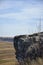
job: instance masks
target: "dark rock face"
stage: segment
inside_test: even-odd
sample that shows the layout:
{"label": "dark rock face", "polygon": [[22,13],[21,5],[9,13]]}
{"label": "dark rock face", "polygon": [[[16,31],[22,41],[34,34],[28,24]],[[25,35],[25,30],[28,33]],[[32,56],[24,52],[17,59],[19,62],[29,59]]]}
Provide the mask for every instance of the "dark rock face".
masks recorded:
{"label": "dark rock face", "polygon": [[19,62],[24,61],[24,59],[28,58],[29,56],[30,60],[35,59],[38,57],[43,57],[43,40],[40,40],[40,44],[38,41],[37,42],[35,38],[27,36],[28,35],[21,35],[19,36],[15,36],[14,39],[14,47],[16,51],[15,55],[16,53],[16,58],[17,58]]}

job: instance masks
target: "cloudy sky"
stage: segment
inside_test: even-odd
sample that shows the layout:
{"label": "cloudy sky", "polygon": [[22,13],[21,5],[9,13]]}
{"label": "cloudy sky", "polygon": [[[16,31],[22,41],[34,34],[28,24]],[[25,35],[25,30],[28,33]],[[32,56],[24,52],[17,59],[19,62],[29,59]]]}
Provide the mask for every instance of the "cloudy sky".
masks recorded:
{"label": "cloudy sky", "polygon": [[41,31],[43,31],[43,0],[0,0],[0,36],[13,36],[23,34],[31,34],[37,32],[38,32],[39,24],[41,18]]}

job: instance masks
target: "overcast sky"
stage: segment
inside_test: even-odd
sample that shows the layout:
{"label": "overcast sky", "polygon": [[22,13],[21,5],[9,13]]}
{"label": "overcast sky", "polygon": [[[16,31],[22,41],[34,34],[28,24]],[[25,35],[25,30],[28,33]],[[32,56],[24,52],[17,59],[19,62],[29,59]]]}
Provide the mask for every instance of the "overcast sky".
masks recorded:
{"label": "overcast sky", "polygon": [[0,0],[0,36],[13,36],[23,34],[31,34],[37,32],[38,32],[38,28],[40,20],[41,17],[41,31],[43,31],[43,0]]}

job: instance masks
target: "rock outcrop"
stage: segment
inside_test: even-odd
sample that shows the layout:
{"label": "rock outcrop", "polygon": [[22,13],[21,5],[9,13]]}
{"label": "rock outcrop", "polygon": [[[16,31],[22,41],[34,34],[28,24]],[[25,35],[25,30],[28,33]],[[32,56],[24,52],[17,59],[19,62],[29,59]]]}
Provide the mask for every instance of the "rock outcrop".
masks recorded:
{"label": "rock outcrop", "polygon": [[[26,59],[29,58],[30,60],[34,60],[32,59],[36,60],[37,57],[42,57],[43,59],[43,36],[41,32],[40,35],[41,33],[40,37],[40,41],[39,38],[38,34],[29,35],[25,35],[15,36],[14,39],[14,47],[16,51],[15,55],[16,53],[16,57],[19,63],[24,62],[25,64]],[[42,36],[41,37],[41,35],[42,35]]]}

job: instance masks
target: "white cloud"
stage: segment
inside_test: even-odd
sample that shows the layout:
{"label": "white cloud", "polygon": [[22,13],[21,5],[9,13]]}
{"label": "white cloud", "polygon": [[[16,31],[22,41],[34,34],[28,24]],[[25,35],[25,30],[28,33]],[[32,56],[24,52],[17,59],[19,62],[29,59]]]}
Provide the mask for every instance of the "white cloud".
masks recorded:
{"label": "white cloud", "polygon": [[0,18],[7,18],[19,20],[26,20],[34,18],[39,18],[41,16],[43,19],[43,8],[41,8],[35,7],[37,8],[34,7],[32,8],[27,8],[21,9],[21,12],[15,13],[16,12],[12,13],[0,14]]}
{"label": "white cloud", "polygon": [[[20,25],[10,24],[3,24],[1,25],[2,29],[0,27],[1,33],[0,31],[1,35],[9,35],[7,36],[12,35],[10,36],[14,35],[25,34],[27,33],[27,26],[26,25],[22,25],[18,24]],[[26,32],[25,33],[25,31],[26,31]],[[9,33],[8,34],[8,32],[9,32]]]}
{"label": "white cloud", "polygon": [[[16,25],[18,24],[1,24],[0,32],[1,30],[0,35],[1,34],[0,36],[11,36],[18,35],[29,34],[33,34],[31,33],[36,32],[36,29],[35,31],[36,27],[32,26],[29,25],[29,26],[25,24],[26,25],[20,24]],[[3,29],[1,29],[1,28],[2,28]]]}
{"label": "white cloud", "polygon": [[[4,22],[4,24],[2,24],[2,25],[0,24],[1,26],[0,26],[0,30],[1,31],[0,34],[3,36],[3,35],[5,36],[8,35],[9,37],[10,35],[12,36],[12,35],[26,34],[26,33],[29,34],[29,33],[37,32],[37,29],[36,29],[37,27],[36,27],[36,23],[38,23],[39,24],[38,21],[36,22],[36,20],[33,20],[35,18],[37,19],[38,18],[42,17],[42,19],[43,19],[43,5],[42,4],[39,4],[37,3],[32,5],[33,4],[27,3],[27,2],[23,2],[23,1],[15,1],[13,2],[13,1],[8,1],[6,0],[6,1],[4,1],[4,2],[0,3],[0,9],[3,12],[3,8],[5,11],[6,9],[9,10],[11,8],[15,9],[17,7],[17,10],[20,9],[20,12],[17,11],[16,13],[15,12],[11,12],[10,13],[8,12],[8,13],[2,13],[2,14],[0,14],[0,18],[1,20],[4,19],[2,22]],[[14,24],[10,24],[8,23],[8,24],[7,23],[5,24],[6,21],[5,21],[5,18],[7,20],[8,17],[8,22],[9,22],[10,19],[10,22],[13,20],[14,21],[16,20],[16,22],[17,24],[15,24],[15,21]],[[42,31],[43,31],[43,20],[42,20]],[[30,22],[30,24],[27,23],[28,20]],[[34,24],[32,24],[33,22],[35,22]],[[17,23],[19,21],[20,23]],[[23,22],[25,22],[24,24]],[[11,19],[12,19],[12,20]],[[22,22],[21,22],[22,21]],[[32,22],[32,23],[31,22]],[[1,29],[2,28],[2,29]]]}

